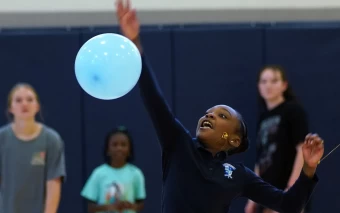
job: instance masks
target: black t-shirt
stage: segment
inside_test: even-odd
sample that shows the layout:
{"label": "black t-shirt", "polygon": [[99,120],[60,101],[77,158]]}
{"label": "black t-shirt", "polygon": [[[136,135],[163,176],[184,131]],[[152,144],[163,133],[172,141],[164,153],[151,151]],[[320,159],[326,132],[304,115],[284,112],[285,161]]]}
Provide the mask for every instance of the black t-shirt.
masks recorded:
{"label": "black t-shirt", "polygon": [[261,114],[258,124],[257,147],[257,164],[259,167],[260,175],[264,180],[281,189],[285,189],[287,185],[293,169],[296,155],[296,147],[299,143],[303,142],[305,137],[308,133],[308,123],[306,114],[303,108],[297,103],[293,101],[286,101],[276,107]]}

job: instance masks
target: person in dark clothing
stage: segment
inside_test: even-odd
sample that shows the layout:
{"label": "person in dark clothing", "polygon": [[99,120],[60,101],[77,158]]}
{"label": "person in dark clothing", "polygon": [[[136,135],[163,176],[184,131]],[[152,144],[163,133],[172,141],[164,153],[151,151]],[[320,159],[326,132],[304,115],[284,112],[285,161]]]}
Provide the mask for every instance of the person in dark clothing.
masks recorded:
{"label": "person in dark clothing", "polygon": [[318,163],[324,153],[323,141],[317,134],[307,134],[303,147],[304,165],[299,177],[294,185],[286,193],[264,181],[251,170],[240,163],[229,162],[229,156],[235,154],[246,151],[249,145],[246,125],[239,113],[231,107],[223,105],[218,105],[208,109],[204,115],[198,121],[196,138],[192,138],[189,132],[173,114],[163,96],[148,62],[143,52],[139,37],[140,25],[135,10],[131,9],[129,2],[118,0],[116,6],[119,23],[123,35],[135,43],[142,56],[142,72],[138,83],[142,99],[154,125],[160,144],[162,152],[163,187],[162,194],[162,213],[227,213],[232,201],[239,197],[245,197],[271,209],[281,212],[294,213],[300,213],[311,195],[318,181],[318,177],[315,173]]}
{"label": "person in dark clothing", "polygon": [[[303,165],[303,160],[302,147],[305,135],[308,134],[308,124],[307,115],[301,104],[299,104],[292,90],[283,67],[276,65],[267,65],[260,70],[258,77],[259,103],[259,113],[257,143],[257,158],[254,171],[259,176],[265,181],[282,190],[287,190],[293,185],[298,177]],[[257,205],[253,202],[249,201],[245,210],[246,213],[276,213],[272,210]],[[306,207],[305,212],[310,209],[310,200]]]}

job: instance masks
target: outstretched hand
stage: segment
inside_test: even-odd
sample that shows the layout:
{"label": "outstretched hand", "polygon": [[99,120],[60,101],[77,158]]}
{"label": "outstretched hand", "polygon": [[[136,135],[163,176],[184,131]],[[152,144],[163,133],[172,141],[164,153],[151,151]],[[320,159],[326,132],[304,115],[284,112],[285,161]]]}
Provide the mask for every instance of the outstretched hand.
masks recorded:
{"label": "outstretched hand", "polygon": [[302,147],[302,149],[304,160],[304,172],[309,176],[313,176],[315,172],[316,168],[320,161],[324,153],[324,147],[323,140],[316,134],[308,134],[305,139],[305,141]]}
{"label": "outstretched hand", "polygon": [[116,12],[118,21],[123,35],[132,41],[134,41],[139,37],[140,29],[140,24],[135,9],[131,9],[131,7],[130,0],[116,0]]}

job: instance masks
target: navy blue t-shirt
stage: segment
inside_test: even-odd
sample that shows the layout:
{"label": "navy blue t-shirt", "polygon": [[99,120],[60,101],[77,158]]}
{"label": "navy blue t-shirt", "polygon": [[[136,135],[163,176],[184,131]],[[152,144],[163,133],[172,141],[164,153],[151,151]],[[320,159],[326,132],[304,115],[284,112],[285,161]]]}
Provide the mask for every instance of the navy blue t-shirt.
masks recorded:
{"label": "navy blue t-shirt", "polygon": [[152,71],[144,56],[142,56],[142,73],[139,81],[139,85],[142,99],[154,125],[162,150],[163,187],[162,196],[162,213],[228,213],[229,207],[234,198],[245,197],[274,210],[279,212],[300,213],[303,208],[308,201],[318,180],[316,174],[312,180],[302,172],[295,185],[287,192],[280,190],[265,182],[252,171],[242,164],[229,162],[227,152],[219,152],[215,157],[202,146],[200,142],[192,137],[187,129],[175,118],[163,96]]}

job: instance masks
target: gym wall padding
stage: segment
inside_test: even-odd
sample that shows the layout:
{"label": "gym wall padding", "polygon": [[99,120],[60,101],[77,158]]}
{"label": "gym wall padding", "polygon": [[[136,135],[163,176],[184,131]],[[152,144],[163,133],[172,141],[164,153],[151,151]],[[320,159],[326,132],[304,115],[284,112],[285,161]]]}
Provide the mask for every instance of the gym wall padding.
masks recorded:
{"label": "gym wall padding", "polygon": [[[198,120],[208,108],[216,104],[226,104],[235,108],[241,113],[248,124],[252,146],[246,153],[232,157],[232,161],[242,161],[253,169],[255,156],[255,131],[257,115],[257,89],[256,80],[259,69],[266,63],[279,63],[286,68],[290,82],[309,115],[311,131],[319,133],[325,140],[325,155],[339,143],[340,109],[339,93],[340,65],[340,25],[330,26],[326,24],[304,25],[293,23],[273,26],[268,24],[242,25],[150,26],[142,29],[142,39],[146,56],[150,62],[165,96],[176,115],[194,136]],[[86,180],[93,170],[103,162],[103,150],[104,140],[107,132],[118,125],[123,125],[129,128],[134,138],[136,165],[142,169],[146,178],[147,198],[144,213],[159,213],[161,209],[161,154],[154,128],[140,98],[138,85],[126,96],[116,100],[108,101],[97,100],[85,93],[78,84],[74,74],[74,62],[77,52],[83,43],[92,37],[101,33],[118,32],[117,28],[104,28],[54,29],[34,31],[27,29],[4,31],[0,32],[0,67],[2,75],[0,79],[0,111],[5,113],[0,117],[1,125],[8,122],[5,116],[8,92],[16,82],[23,81],[31,83],[37,90],[42,101],[44,122],[58,131],[65,141],[68,177],[64,188],[59,213],[69,212],[80,213],[87,212],[85,203],[80,196],[80,192]],[[339,149],[321,163],[318,172],[320,179],[313,198],[313,213],[328,212],[336,212],[340,210],[340,199],[337,181],[340,177],[340,172],[338,164],[340,160]],[[232,206],[230,212],[243,212],[246,199],[238,199]]]}

